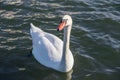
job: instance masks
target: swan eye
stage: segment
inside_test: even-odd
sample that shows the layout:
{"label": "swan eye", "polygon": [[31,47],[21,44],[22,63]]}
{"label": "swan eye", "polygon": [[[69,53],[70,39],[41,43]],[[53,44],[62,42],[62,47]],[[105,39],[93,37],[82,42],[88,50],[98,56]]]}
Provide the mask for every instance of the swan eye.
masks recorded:
{"label": "swan eye", "polygon": [[67,22],[68,19],[63,19],[64,22]]}

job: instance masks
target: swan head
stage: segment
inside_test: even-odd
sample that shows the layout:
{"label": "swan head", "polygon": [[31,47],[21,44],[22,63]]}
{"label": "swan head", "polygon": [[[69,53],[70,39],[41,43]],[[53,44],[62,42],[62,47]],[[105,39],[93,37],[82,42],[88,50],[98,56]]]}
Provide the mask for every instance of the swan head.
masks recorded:
{"label": "swan head", "polygon": [[72,23],[72,20],[71,16],[67,15],[64,15],[61,20],[60,23],[60,24],[57,29],[57,31],[59,31],[66,27],[71,27]]}

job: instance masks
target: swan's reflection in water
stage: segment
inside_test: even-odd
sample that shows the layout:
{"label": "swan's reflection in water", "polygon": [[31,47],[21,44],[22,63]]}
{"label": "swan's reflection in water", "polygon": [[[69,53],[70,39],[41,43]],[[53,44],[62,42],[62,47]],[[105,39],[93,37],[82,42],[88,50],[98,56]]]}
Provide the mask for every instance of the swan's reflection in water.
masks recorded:
{"label": "swan's reflection in water", "polygon": [[71,80],[73,71],[73,68],[70,72],[66,73],[66,79],[64,80]]}
{"label": "swan's reflection in water", "polygon": [[[30,76],[35,79],[38,80],[71,80],[72,76],[73,70],[70,71],[66,73],[63,73],[49,69],[45,69],[43,68],[41,69],[37,70],[39,69],[35,70],[33,70],[29,72]],[[33,71],[34,71],[34,72],[33,73]]]}
{"label": "swan's reflection in water", "polygon": [[[72,76],[73,69],[72,71],[71,69],[71,71],[66,73],[54,72],[44,78],[43,80],[46,80],[47,77],[48,80],[71,80]],[[51,79],[50,78],[51,76]]]}
{"label": "swan's reflection in water", "polygon": [[72,74],[73,70],[69,71],[71,72],[64,73],[56,72],[56,71],[51,73],[48,75],[44,76],[43,80],[71,80],[72,76]]}

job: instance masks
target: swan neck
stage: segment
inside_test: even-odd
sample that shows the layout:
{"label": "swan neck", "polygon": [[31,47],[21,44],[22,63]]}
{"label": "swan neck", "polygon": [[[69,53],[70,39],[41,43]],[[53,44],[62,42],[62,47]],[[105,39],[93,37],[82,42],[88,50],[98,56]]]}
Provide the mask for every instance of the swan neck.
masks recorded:
{"label": "swan neck", "polygon": [[63,52],[61,64],[62,67],[61,67],[63,71],[67,71],[69,68],[70,67],[68,63],[69,63],[69,58],[67,57],[71,54],[68,53],[70,53],[69,48],[70,40],[71,26],[67,26],[69,27],[64,28],[64,39],[63,48]]}
{"label": "swan neck", "polygon": [[70,41],[70,36],[71,30],[71,26],[67,26],[69,27],[64,28],[64,38],[63,49],[63,53],[66,54],[66,53],[69,49]]}

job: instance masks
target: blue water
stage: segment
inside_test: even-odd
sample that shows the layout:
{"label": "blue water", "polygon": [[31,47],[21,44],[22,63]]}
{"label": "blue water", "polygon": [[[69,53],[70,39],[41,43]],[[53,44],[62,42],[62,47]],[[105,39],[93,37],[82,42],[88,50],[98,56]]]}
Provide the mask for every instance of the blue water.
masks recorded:
{"label": "blue water", "polygon": [[[120,80],[120,25],[120,0],[0,0],[0,80]],[[30,26],[29,24],[32,23],[45,31],[53,34],[61,38],[61,40],[63,36],[62,31],[57,33],[56,29],[59,23],[61,18],[64,14],[68,14],[72,16],[73,22],[72,32],[71,35],[70,48],[74,56],[75,61],[74,66],[72,71],[68,73],[61,73],[48,69],[41,65],[35,60],[33,56],[27,56],[29,55],[32,48],[32,42],[29,30]]]}

